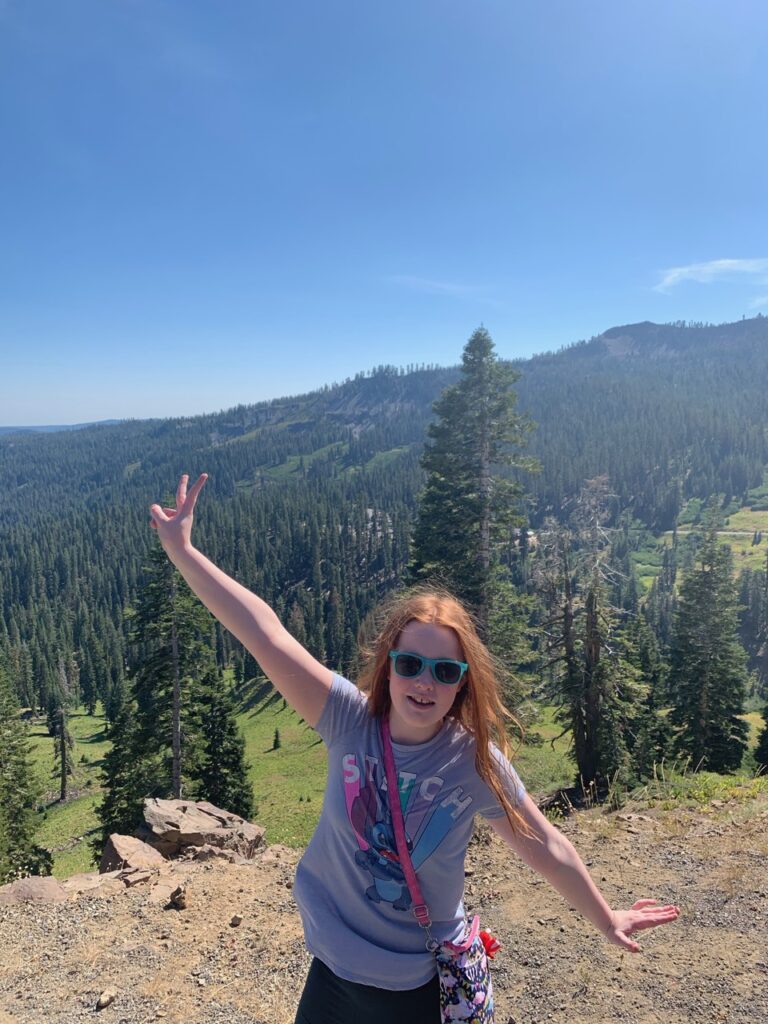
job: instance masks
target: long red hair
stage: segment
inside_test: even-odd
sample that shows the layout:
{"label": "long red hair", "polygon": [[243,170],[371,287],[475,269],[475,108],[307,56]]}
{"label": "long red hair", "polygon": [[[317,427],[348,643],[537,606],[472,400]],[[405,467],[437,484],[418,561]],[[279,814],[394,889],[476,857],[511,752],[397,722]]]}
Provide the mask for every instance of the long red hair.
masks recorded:
{"label": "long red hair", "polygon": [[504,755],[512,759],[505,726],[507,720],[522,728],[501,700],[497,672],[492,656],[480,638],[471,616],[462,604],[448,592],[431,589],[419,589],[398,597],[381,607],[373,638],[361,644],[362,666],[358,680],[360,688],[368,694],[369,711],[372,716],[381,718],[389,713],[391,702],[389,690],[389,650],[397,648],[400,635],[409,622],[414,621],[448,627],[455,633],[468,666],[464,684],[460,687],[448,715],[458,721],[476,740],[475,766],[478,773],[496,795],[513,829],[525,832],[529,831],[519,812],[503,787],[498,766],[488,745],[492,740]]}

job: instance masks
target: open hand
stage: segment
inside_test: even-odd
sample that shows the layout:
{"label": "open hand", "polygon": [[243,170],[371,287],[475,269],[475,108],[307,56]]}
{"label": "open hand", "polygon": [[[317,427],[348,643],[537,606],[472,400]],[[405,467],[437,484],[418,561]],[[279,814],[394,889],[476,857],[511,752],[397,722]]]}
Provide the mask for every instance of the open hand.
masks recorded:
{"label": "open hand", "polygon": [[181,476],[176,493],[176,508],[164,508],[154,503],[150,508],[152,528],[156,529],[163,548],[168,552],[175,549],[191,547],[191,534],[194,508],[198,497],[208,477],[204,472],[197,480],[188,493],[187,489],[189,477],[185,474]]}
{"label": "open hand", "polygon": [[679,916],[679,908],[673,905],[658,906],[658,901],[651,899],[640,899],[634,903],[631,909],[612,911],[612,923],[605,933],[606,939],[613,944],[620,946],[633,952],[640,952],[640,946],[629,937],[633,932],[655,927],[675,921]]}

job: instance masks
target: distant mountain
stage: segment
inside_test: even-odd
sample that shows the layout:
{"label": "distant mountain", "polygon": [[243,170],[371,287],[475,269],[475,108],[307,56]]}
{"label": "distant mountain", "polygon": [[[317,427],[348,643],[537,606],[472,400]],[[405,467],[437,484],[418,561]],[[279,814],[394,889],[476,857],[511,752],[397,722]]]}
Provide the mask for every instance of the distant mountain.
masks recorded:
{"label": "distant mountain", "polygon": [[[534,519],[558,512],[590,477],[607,474],[618,501],[655,529],[670,529],[679,508],[690,497],[720,492],[737,497],[760,484],[768,457],[768,318],[760,316],[720,326],[644,323],[614,327],[593,339],[514,363],[520,374],[518,404],[536,423],[529,449],[542,463],[542,473],[523,482],[532,495]],[[218,499],[249,489],[326,475],[344,476],[419,453],[431,415],[431,404],[445,386],[457,379],[458,369],[426,368],[407,373],[391,367],[383,367],[307,394],[185,418],[80,425],[76,431],[14,434],[0,438],[0,524],[31,506],[40,512],[53,500],[58,508],[139,500],[171,485],[180,468],[208,471]]]}
{"label": "distant mountain", "polygon": [[714,493],[739,497],[760,484],[768,457],[768,318],[762,316],[725,325],[654,324],[647,322],[613,328],[590,340],[516,364],[523,375],[518,387],[520,404],[538,424],[530,448],[542,461],[543,473],[530,484],[539,514],[556,513],[589,477],[607,474],[618,501],[654,529],[670,529],[681,505],[691,496],[706,497]]}
{"label": "distant mountain", "polygon": [[16,426],[0,426],[0,435],[14,434],[19,433],[50,433],[66,431],[79,430],[87,427],[105,425],[112,425],[122,421],[114,419],[101,421],[76,424],[62,425]]}

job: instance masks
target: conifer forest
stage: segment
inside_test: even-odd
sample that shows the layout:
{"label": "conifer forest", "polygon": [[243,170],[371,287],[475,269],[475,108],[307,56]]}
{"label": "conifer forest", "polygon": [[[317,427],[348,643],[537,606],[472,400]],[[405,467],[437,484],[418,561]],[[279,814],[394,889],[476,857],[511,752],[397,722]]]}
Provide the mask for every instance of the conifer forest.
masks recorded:
{"label": "conifer forest", "polygon": [[[36,841],[37,820],[47,801],[67,801],[76,762],[68,720],[75,708],[105,715],[110,748],[101,767],[100,824],[89,839],[96,852],[111,831],[132,831],[144,796],[190,795],[250,816],[255,810],[235,715],[239,687],[261,675],[256,662],[194,599],[162,553],[149,525],[149,504],[171,501],[180,473],[210,475],[195,523],[195,544],[221,567],[270,603],[291,632],[323,662],[354,679],[360,636],[375,605],[397,588],[425,580],[447,586],[469,604],[501,668],[505,703],[534,736],[539,709],[547,705],[570,744],[574,787],[604,796],[639,785],[661,763],[683,762],[713,772],[761,772],[768,758],[768,320],[760,316],[725,325],[644,323],[621,327],[564,349],[511,364],[498,360],[490,334],[480,327],[469,339],[460,366],[382,366],[307,394],[181,419],[131,421],[50,432],[0,431],[0,882],[25,870],[50,871],[50,853]],[[55,754],[56,775],[47,794],[32,782],[26,733],[29,721],[45,722]],[[750,744],[745,712],[764,713],[756,745]]]}

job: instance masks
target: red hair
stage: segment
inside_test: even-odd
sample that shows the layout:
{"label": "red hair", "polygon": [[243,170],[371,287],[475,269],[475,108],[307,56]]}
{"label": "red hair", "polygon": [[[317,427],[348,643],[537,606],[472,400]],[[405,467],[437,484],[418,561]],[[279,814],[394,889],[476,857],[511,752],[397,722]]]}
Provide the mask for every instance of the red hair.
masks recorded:
{"label": "red hair", "polygon": [[454,633],[461,647],[462,659],[468,663],[465,680],[447,714],[456,720],[476,739],[475,767],[478,773],[496,795],[513,829],[528,832],[523,819],[505,790],[499,774],[499,766],[492,754],[489,744],[492,740],[508,760],[511,754],[505,726],[505,719],[521,726],[501,701],[496,667],[490,653],[480,638],[471,616],[462,604],[448,592],[424,588],[400,596],[382,607],[379,613],[380,622],[372,640],[361,645],[363,663],[359,678],[359,687],[368,694],[369,711],[372,716],[380,718],[388,714],[391,706],[389,687],[389,650],[397,648],[401,632],[412,621],[449,627]]}

